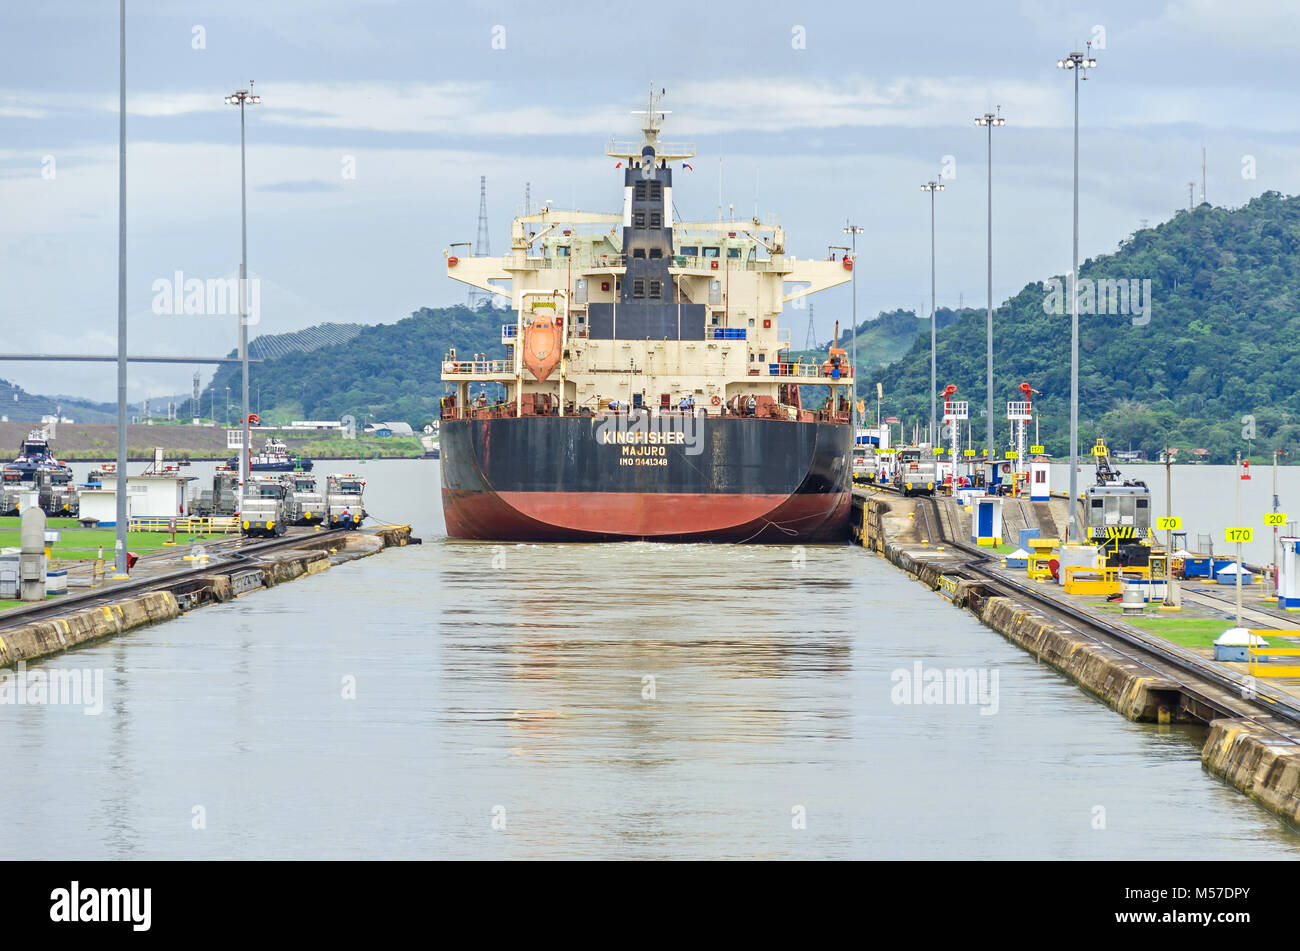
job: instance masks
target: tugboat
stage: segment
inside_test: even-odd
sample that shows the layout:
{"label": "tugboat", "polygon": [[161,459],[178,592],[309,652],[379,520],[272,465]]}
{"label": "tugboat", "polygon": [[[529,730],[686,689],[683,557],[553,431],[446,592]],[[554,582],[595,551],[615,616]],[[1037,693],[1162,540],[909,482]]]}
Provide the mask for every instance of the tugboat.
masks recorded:
{"label": "tugboat", "polygon": [[74,485],[71,467],[53,456],[45,431],[32,430],[20,445],[18,455],[0,471],[0,514],[18,514],[22,493],[36,491],[39,505],[49,516],[75,516],[79,511],[79,498]]}
{"label": "tugboat", "polygon": [[[621,174],[622,213],[608,214],[547,209],[513,220],[510,252],[502,258],[446,255],[447,276],[491,294],[508,295],[517,313],[501,330],[507,360],[445,354],[441,376],[456,392],[442,401],[440,435],[442,500],[448,534],[454,538],[525,541],[830,542],[847,538],[852,480],[850,402],[853,368],[839,347],[817,362],[791,362],[788,337],[778,326],[784,303],[850,281],[853,259],[799,260],[787,253],[783,227],[760,220],[675,222],[673,175],[689,169],[694,147],[659,141],[663,114],[652,94],[637,142],[610,142],[605,151]],[[803,405],[807,386],[828,395],[818,406]],[[501,384],[506,399],[489,403],[484,385]]]}
{"label": "tugboat", "polygon": [[[312,461],[301,456],[291,456],[285,443],[268,437],[264,447],[256,454],[250,455],[250,472],[290,472],[298,470],[311,471],[313,465]],[[240,463],[237,456],[227,462],[232,469],[239,470]]]}

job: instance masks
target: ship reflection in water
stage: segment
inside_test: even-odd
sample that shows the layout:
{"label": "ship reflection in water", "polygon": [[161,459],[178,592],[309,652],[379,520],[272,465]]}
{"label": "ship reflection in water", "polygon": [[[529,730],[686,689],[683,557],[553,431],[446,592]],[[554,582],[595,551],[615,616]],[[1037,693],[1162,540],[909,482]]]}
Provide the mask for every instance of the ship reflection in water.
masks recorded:
{"label": "ship reflection in water", "polygon": [[[1131,724],[874,556],[846,546],[494,544],[443,539],[433,462],[367,463],[376,513],[409,512],[424,546],[384,553],[56,658],[49,666],[104,669],[104,713],[90,717],[71,707],[0,706],[0,797],[12,806],[0,832],[0,853],[11,857],[344,858],[1062,857],[1155,858],[1296,856],[1300,839],[1252,802],[1203,772],[1195,730]],[[997,714],[971,704],[894,704],[896,672],[935,668],[997,671]],[[1106,830],[1092,827],[1097,805],[1105,808]]]}

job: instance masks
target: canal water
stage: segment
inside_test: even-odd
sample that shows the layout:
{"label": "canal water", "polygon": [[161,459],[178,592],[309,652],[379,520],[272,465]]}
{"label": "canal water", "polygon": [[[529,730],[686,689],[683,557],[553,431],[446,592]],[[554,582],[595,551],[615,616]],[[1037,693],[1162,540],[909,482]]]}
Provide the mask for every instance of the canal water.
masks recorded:
{"label": "canal water", "polygon": [[[446,541],[437,498],[436,461],[371,462],[350,467],[367,478],[367,509],[380,518],[413,523],[424,545],[392,551],[55,658],[40,666],[103,675],[102,713],[70,705],[0,706],[0,795],[7,807],[0,842],[4,858],[949,858],[1290,858],[1300,856],[1300,835],[1200,767],[1200,730],[1131,724],[1049,669],[871,554],[845,547],[498,545]],[[965,671],[984,691],[934,696],[910,687],[905,677]]]}

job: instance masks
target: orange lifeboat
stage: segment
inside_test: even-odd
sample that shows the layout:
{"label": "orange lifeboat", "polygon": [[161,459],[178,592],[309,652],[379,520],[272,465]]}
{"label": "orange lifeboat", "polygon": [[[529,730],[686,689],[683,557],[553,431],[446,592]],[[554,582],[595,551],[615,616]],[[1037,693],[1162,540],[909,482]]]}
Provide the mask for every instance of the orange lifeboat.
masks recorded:
{"label": "orange lifeboat", "polygon": [[547,316],[539,316],[523,331],[522,352],[522,361],[539,382],[545,382],[558,366],[561,358],[562,334],[556,318]]}

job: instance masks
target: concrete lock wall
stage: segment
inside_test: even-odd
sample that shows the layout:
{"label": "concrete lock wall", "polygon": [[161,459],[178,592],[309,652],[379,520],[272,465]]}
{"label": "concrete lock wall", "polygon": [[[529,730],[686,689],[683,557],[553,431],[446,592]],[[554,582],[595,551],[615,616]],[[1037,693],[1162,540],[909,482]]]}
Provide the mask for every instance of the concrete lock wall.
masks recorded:
{"label": "concrete lock wall", "polygon": [[133,628],[177,617],[180,613],[176,599],[169,591],[147,593],[124,599],[111,606],[94,606],[61,618],[34,621],[4,630],[0,637],[0,667],[10,666],[21,660],[29,660],[55,653],[95,640],[114,635]]}
{"label": "concrete lock wall", "polygon": [[[896,543],[907,531],[904,520],[889,514],[890,503],[879,499],[865,499],[863,506],[864,544],[958,606],[969,606],[981,621],[1058,670],[1132,721],[1165,723],[1200,721],[1181,711],[1179,684],[1153,675],[1150,669],[1127,659],[1104,644],[1054,624],[1049,618],[1009,597],[974,597],[979,583],[944,575],[933,564],[912,557]],[[1220,719],[1212,721],[1200,756],[1204,767],[1275,813],[1300,824],[1300,748],[1258,722],[1235,719]]]}
{"label": "concrete lock wall", "polygon": [[[0,626],[0,668],[57,653],[79,645],[138,627],[178,617],[181,613],[179,602],[171,591],[161,590],[125,597],[110,605],[94,605],[58,618],[16,623],[9,627]],[[376,532],[349,533],[340,540],[303,536],[303,546],[290,551],[265,556],[255,565],[263,586],[268,587],[328,570],[334,563],[372,554],[389,547],[404,547],[412,542],[411,526],[382,526]],[[206,589],[211,601],[226,602],[236,597],[231,571],[192,576],[185,584]]]}
{"label": "concrete lock wall", "polygon": [[1055,625],[1044,616],[1008,598],[996,597],[985,600],[981,621],[1059,670],[1129,719],[1142,722],[1193,722],[1180,712],[1177,703],[1178,689],[1174,682],[1151,676],[1148,669],[1130,661],[1104,645]]}
{"label": "concrete lock wall", "polygon": [[1212,773],[1240,789],[1272,811],[1292,821],[1300,821],[1300,749],[1282,742],[1280,737],[1255,723],[1230,718],[1212,721],[1209,736],[1202,750],[1202,763]]}

